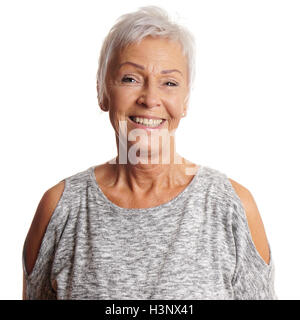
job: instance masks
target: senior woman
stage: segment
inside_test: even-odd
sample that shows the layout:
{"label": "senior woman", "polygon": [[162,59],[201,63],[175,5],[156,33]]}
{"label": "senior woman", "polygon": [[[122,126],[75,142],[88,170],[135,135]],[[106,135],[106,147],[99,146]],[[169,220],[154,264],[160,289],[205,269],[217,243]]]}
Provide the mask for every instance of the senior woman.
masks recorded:
{"label": "senior woman", "polygon": [[[216,169],[192,163],[177,153],[175,146],[175,132],[182,118],[186,116],[194,71],[194,39],[187,29],[170,20],[165,11],[155,6],[148,6],[120,17],[105,39],[101,51],[97,76],[97,85],[99,105],[103,111],[107,111],[116,136],[118,154],[114,159],[67,177],[45,192],[38,207],[23,246],[24,299],[277,299],[274,289],[274,266],[270,248],[259,212],[251,193],[244,187]],[[196,148],[195,140],[190,145]]]}

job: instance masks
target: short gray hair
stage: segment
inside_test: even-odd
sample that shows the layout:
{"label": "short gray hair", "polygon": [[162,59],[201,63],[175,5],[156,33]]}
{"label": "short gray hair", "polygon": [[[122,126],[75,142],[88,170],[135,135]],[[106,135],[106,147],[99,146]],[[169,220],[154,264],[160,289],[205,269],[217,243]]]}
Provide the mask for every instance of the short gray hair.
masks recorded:
{"label": "short gray hair", "polygon": [[107,35],[103,42],[98,63],[97,82],[98,104],[103,103],[104,97],[108,93],[105,81],[108,67],[116,51],[121,49],[132,43],[138,43],[145,37],[149,36],[165,38],[172,41],[176,41],[181,44],[183,55],[187,58],[188,66],[188,85],[189,89],[188,98],[194,81],[195,73],[195,63],[196,47],[194,38],[190,31],[183,26],[172,21],[165,10],[157,6],[147,6],[141,7],[137,11],[125,14],[119,17],[116,22]]}

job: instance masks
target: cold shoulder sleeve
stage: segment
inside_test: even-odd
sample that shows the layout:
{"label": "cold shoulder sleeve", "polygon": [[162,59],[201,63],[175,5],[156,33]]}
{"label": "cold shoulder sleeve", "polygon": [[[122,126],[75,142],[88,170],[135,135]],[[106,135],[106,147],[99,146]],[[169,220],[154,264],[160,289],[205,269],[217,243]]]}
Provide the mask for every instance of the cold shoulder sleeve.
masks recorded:
{"label": "cold shoulder sleeve", "polygon": [[26,286],[26,298],[29,300],[52,300],[56,299],[56,290],[52,276],[52,269],[55,252],[65,225],[68,215],[68,207],[64,204],[66,203],[67,191],[69,187],[68,183],[68,179],[65,179],[65,187],[62,195],[56,207],[53,212],[44,234],[34,266],[30,274],[27,273],[25,261],[26,257],[25,255],[26,239],[23,245],[22,256],[22,266],[25,278]]}
{"label": "cold shoulder sleeve", "polygon": [[251,235],[245,211],[240,199],[232,188],[233,201],[232,208],[232,231],[235,243],[236,251],[236,265],[232,281],[232,283],[234,294],[234,299],[239,300],[277,300],[278,298],[275,292],[274,285],[275,266],[274,263],[271,248],[269,243],[270,260],[268,264],[263,260],[256,248]]}

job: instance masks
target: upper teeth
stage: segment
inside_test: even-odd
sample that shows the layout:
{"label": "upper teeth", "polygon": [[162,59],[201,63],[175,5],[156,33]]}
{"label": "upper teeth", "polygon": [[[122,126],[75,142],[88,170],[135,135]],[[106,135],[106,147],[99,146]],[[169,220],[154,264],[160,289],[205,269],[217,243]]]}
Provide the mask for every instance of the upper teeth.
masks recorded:
{"label": "upper teeth", "polygon": [[152,126],[156,126],[160,124],[163,120],[161,119],[152,119],[136,117],[133,117],[133,119],[134,121],[145,125]]}

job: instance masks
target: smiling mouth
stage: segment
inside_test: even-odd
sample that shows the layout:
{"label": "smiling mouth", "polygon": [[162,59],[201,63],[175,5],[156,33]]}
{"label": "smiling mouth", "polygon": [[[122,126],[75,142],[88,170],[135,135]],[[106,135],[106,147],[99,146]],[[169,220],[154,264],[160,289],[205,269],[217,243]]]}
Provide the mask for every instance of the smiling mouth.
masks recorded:
{"label": "smiling mouth", "polygon": [[129,116],[130,119],[135,123],[142,126],[151,128],[155,128],[159,126],[166,121],[166,119],[160,118],[147,118],[135,116]]}

